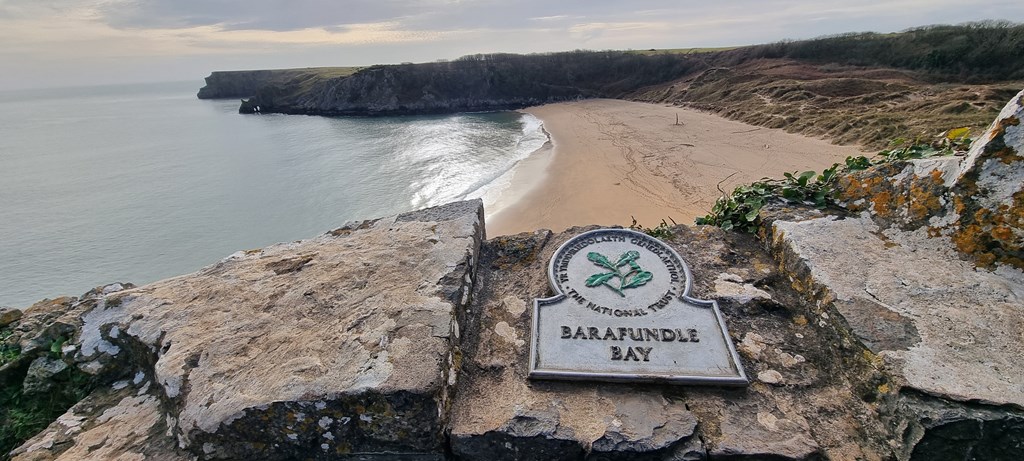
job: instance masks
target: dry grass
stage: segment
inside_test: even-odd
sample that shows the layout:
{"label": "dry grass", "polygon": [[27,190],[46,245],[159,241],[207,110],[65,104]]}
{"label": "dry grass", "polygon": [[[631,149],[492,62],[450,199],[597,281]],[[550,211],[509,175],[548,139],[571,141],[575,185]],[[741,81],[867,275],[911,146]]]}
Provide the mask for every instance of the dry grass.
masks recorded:
{"label": "dry grass", "polygon": [[732,50],[740,47],[713,47],[707,48],[686,48],[664,49],[632,50],[635,53],[645,55],[672,54],[680,54],[684,55],[706,53],[718,52]]}
{"label": "dry grass", "polygon": [[350,76],[364,68],[362,67],[311,67],[313,68],[287,69],[298,72],[310,74],[319,78],[326,79]]}
{"label": "dry grass", "polygon": [[709,111],[738,121],[824,138],[840,144],[858,144],[870,149],[882,149],[896,137],[929,139],[950,128],[970,127],[974,135],[980,134],[1007,101],[1024,86],[1024,82],[1004,82],[993,84],[938,84],[925,82],[911,72],[890,69],[846,67],[835,65],[816,66],[789,60],[757,60],[732,68],[714,68],[670,83],[648,88],[635,94],[634,99],[650,102],[667,103]]}

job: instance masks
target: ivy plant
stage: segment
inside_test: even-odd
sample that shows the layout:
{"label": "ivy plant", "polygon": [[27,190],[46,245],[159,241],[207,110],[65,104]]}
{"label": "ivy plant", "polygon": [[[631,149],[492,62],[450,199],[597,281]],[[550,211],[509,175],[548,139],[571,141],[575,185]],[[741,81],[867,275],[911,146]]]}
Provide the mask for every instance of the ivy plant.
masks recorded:
{"label": "ivy plant", "polygon": [[845,158],[845,165],[835,164],[818,174],[813,171],[785,173],[783,180],[764,178],[751,184],[736,187],[731,194],[724,195],[717,200],[709,214],[696,219],[697,225],[714,225],[726,230],[737,230],[750,233],[756,232],[760,225],[759,211],[770,201],[774,200],[823,208],[833,203],[835,192],[835,182],[841,170],[846,172],[866,169],[874,165],[895,161],[966,153],[972,141],[969,135],[969,128],[956,128],[943,133],[936,141],[926,143],[916,139],[913,143],[899,137],[892,142],[893,148],[880,152],[874,161],[863,156]]}
{"label": "ivy plant", "polygon": [[[632,230],[644,233],[653,237],[661,239],[672,238],[671,226],[663,218],[660,224],[653,228],[642,227],[637,221],[636,218],[631,216],[632,220],[632,224],[628,227]],[[672,223],[672,225],[678,225],[671,217],[669,219]]]}
{"label": "ivy plant", "polygon": [[759,211],[772,200],[779,200],[789,203],[797,203],[821,208],[831,203],[834,191],[833,184],[837,176],[838,163],[819,174],[813,171],[805,171],[801,173],[785,173],[782,180],[765,178],[751,184],[736,187],[731,194],[719,198],[709,214],[696,220],[697,225],[714,225],[726,230],[738,230],[742,232],[755,232],[760,224]]}

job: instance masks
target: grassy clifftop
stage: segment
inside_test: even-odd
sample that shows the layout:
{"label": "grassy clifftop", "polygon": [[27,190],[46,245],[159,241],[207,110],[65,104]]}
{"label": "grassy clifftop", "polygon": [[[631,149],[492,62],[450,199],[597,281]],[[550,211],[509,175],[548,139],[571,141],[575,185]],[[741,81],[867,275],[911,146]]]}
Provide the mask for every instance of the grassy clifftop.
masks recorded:
{"label": "grassy clifftop", "polygon": [[263,70],[217,71],[205,78],[206,84],[196,95],[201,99],[240,98],[253,96],[260,88],[270,85],[297,85],[301,88],[313,82],[348,77],[360,70],[360,67],[314,67],[310,68]]}

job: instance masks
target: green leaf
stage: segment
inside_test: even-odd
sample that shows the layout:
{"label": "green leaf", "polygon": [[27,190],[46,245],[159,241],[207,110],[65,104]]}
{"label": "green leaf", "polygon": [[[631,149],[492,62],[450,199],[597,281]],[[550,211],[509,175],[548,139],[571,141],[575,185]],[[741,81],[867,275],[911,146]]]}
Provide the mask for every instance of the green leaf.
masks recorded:
{"label": "green leaf", "polygon": [[599,253],[595,252],[589,252],[587,256],[588,260],[612,270],[616,270],[616,266],[612,265],[610,261],[604,256]]}
{"label": "green leaf", "polygon": [[615,265],[617,267],[621,267],[621,266],[634,261],[640,257],[640,254],[634,250],[630,250],[620,256],[618,260]]}
{"label": "green leaf", "polygon": [[610,273],[603,273],[595,274],[591,276],[587,279],[585,283],[587,287],[593,287],[598,286],[605,283],[609,280],[617,275],[616,273],[612,272]]}
{"label": "green leaf", "polygon": [[653,278],[653,273],[646,271],[641,271],[634,276],[627,284],[622,287],[622,289],[637,287],[645,284]]}
{"label": "green leaf", "polygon": [[790,200],[799,200],[802,195],[798,189],[789,187],[787,187],[782,189],[782,194],[783,198]]}
{"label": "green leaf", "polygon": [[871,161],[867,157],[863,156],[853,157],[846,157],[845,163],[848,170],[861,170],[869,168],[871,165]]}
{"label": "green leaf", "polygon": [[59,355],[61,353],[63,344],[68,340],[62,336],[60,336],[51,343],[50,350],[51,353]]}
{"label": "green leaf", "polygon": [[797,180],[800,186],[806,186],[809,180],[817,174],[813,171],[805,171],[801,173]]}

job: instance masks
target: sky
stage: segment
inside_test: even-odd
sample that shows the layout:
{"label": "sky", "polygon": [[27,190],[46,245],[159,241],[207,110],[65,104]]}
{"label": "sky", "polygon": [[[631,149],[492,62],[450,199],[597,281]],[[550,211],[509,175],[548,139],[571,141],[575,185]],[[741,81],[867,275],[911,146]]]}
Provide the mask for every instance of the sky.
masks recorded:
{"label": "sky", "polygon": [[456,58],[467,54],[501,52],[528,53],[584,49],[597,50],[736,46],[860,31],[892,32],[929,24],[953,24],[990,19],[1024,22],[1024,1],[908,0],[699,0],[418,0],[0,0],[0,90],[105,84],[194,80],[200,83],[210,71],[325,66],[360,66],[381,63],[422,62]]}

